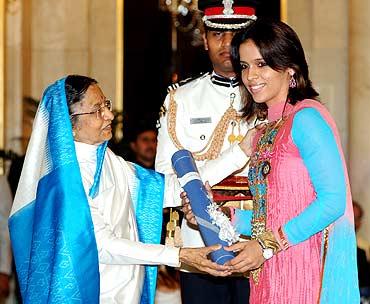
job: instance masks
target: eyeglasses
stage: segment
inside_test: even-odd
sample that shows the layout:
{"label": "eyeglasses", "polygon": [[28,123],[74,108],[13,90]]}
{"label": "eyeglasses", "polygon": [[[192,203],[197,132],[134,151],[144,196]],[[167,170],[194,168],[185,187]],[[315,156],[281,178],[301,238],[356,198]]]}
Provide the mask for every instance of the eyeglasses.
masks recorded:
{"label": "eyeglasses", "polygon": [[106,108],[108,108],[109,111],[112,111],[112,101],[110,100],[106,100],[100,105],[99,109],[90,112],[76,113],[70,115],[71,118],[75,116],[85,115],[92,114],[96,114],[96,118],[99,119],[104,119],[105,109]]}

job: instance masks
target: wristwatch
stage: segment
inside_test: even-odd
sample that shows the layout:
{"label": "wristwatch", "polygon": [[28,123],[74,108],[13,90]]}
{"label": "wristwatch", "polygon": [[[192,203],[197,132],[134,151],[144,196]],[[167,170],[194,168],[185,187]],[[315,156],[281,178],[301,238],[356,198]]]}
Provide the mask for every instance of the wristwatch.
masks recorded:
{"label": "wristwatch", "polygon": [[262,240],[258,238],[257,239],[258,242],[262,248],[262,253],[263,257],[267,260],[273,257],[274,253],[273,249],[268,247],[267,248],[263,241],[264,240]]}

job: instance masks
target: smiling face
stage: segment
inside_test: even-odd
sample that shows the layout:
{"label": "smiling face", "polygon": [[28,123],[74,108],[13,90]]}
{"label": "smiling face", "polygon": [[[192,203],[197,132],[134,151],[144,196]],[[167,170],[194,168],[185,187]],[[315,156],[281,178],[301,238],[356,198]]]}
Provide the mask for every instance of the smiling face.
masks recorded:
{"label": "smiling face", "polygon": [[205,49],[208,51],[209,57],[212,63],[214,71],[218,74],[225,77],[234,77],[235,75],[232,64],[230,55],[231,45],[231,41],[235,34],[235,32],[229,31],[214,31],[210,30],[203,36],[204,40]]}
{"label": "smiling face", "polygon": [[93,145],[98,145],[112,138],[112,132],[111,123],[114,117],[113,113],[106,107],[102,108],[106,99],[106,98],[97,83],[89,86],[83,98],[74,108],[74,113],[83,113],[96,111],[101,108],[102,115],[95,113],[77,116],[73,128],[75,141]]}
{"label": "smiling face", "polygon": [[268,66],[262,57],[258,49],[252,40],[249,39],[240,45],[239,49],[241,72],[242,80],[247,89],[252,96],[255,102],[260,103],[266,103],[268,107],[272,106],[273,104],[282,102],[287,99],[289,87],[289,81],[295,70],[289,68],[282,71],[277,71]]}

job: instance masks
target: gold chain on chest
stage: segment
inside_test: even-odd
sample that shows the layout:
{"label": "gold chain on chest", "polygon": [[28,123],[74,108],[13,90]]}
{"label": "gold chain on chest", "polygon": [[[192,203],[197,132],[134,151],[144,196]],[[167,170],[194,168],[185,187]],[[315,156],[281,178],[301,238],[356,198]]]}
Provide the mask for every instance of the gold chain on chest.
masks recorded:
{"label": "gold chain on chest", "polygon": [[[192,152],[194,159],[198,161],[214,159],[218,157],[221,151],[227,131],[231,122],[240,123],[241,118],[233,107],[234,97],[235,99],[235,95],[233,92],[230,96],[231,100],[230,105],[223,115],[215,128],[212,133],[207,143],[201,150]],[[176,124],[177,104],[174,98],[175,91],[171,91],[170,96],[170,100],[168,114],[168,131],[171,138],[173,142],[177,149],[184,149],[179,140],[176,133]],[[231,133],[229,140],[231,142],[237,140],[241,141],[242,137],[240,134],[236,138],[235,135]]]}

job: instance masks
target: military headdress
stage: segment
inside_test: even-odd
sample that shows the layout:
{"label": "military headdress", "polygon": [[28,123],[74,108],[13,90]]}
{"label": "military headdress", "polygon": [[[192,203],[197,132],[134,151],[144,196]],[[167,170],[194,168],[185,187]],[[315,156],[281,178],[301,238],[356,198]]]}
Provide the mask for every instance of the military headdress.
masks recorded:
{"label": "military headdress", "polygon": [[203,20],[205,27],[210,30],[221,30],[236,31],[248,27],[248,25],[257,19],[255,15],[255,9],[258,1],[248,0],[198,0],[198,9],[204,12]]}

